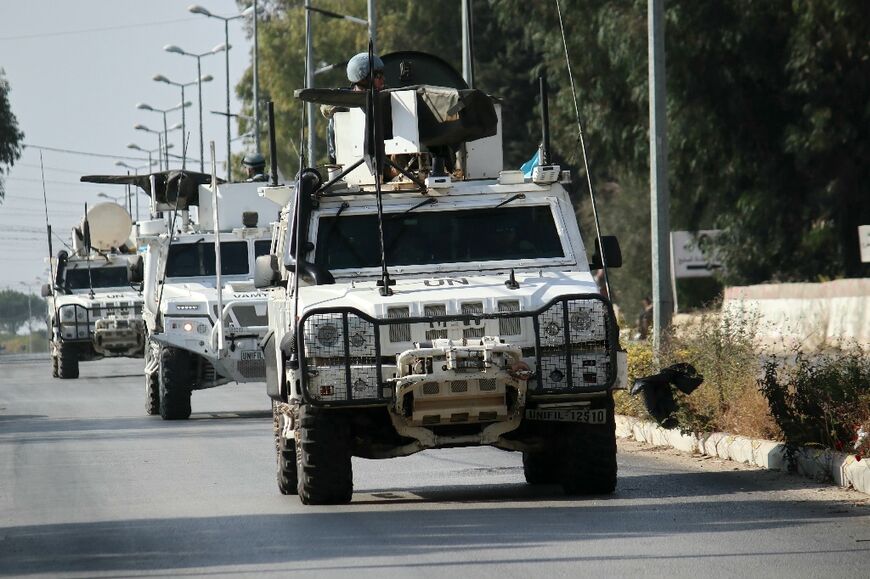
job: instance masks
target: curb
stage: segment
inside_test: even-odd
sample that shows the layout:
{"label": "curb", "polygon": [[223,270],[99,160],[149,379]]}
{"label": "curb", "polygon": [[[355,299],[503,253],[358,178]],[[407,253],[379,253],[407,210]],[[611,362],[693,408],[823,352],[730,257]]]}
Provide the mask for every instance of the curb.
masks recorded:
{"label": "curb", "polygon": [[[616,436],[658,446],[666,446],[688,453],[705,455],[750,464],[761,468],[789,472],[785,444],[772,441],[746,438],[725,433],[713,433],[700,436],[684,434],[678,429],[664,429],[655,423],[617,414],[616,419]],[[850,488],[870,496],[870,460],[857,460],[855,456],[826,449],[801,447],[794,453],[794,462],[797,473],[819,482],[831,482],[843,488]]]}

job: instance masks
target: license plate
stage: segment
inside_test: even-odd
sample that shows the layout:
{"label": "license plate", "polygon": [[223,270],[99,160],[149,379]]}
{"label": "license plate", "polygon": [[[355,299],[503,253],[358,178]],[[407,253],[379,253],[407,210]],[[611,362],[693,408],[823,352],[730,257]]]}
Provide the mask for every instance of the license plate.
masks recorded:
{"label": "license plate", "polygon": [[525,409],[525,418],[529,420],[568,422],[596,424],[606,424],[607,414],[606,409],[574,408],[554,408],[550,409]]}
{"label": "license plate", "polygon": [[263,352],[259,350],[247,350],[241,352],[241,361],[260,360],[264,360]]}

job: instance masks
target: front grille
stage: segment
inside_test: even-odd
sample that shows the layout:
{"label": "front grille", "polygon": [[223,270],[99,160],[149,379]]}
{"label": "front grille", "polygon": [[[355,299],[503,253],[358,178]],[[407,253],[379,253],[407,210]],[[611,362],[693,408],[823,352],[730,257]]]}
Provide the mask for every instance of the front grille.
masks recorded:
{"label": "front grille", "polygon": [[[612,385],[616,375],[615,356],[619,346],[617,329],[610,304],[598,294],[561,296],[537,310],[523,310],[518,300],[504,300],[496,304],[499,311],[487,313],[481,301],[461,304],[461,311],[447,316],[445,303],[424,305],[425,318],[406,315],[406,307],[396,308],[384,318],[376,319],[349,308],[325,308],[306,313],[301,320],[304,326],[300,352],[302,386],[307,399],[315,403],[386,402],[393,396],[395,390],[387,380],[396,369],[383,367],[392,357],[393,352],[382,352],[381,348],[397,340],[408,341],[440,337],[460,338],[466,330],[488,329],[486,335],[497,335],[498,330],[514,331],[520,337],[503,341],[521,347],[523,357],[533,372],[527,383],[529,395],[578,393],[602,391]],[[493,379],[460,380],[458,375],[446,384],[423,380],[416,390],[419,396],[432,397],[448,394],[455,396],[498,391],[499,384]],[[439,359],[427,358],[411,362],[412,372],[430,372]],[[479,361],[474,356],[461,359],[467,369],[478,368]],[[442,424],[449,420],[448,414],[439,418]]]}
{"label": "front grille", "polygon": [[[472,338],[479,338],[485,336],[485,325],[483,321],[474,320],[470,323],[478,327],[472,327],[463,329],[463,337],[467,339]],[[463,314],[479,315],[483,313],[483,304],[478,302],[473,303],[466,303],[462,304],[461,309]]]}
{"label": "front grille", "polygon": [[467,381],[462,380],[458,381],[450,381],[450,389],[452,393],[462,393],[468,391],[468,385]]}
{"label": "front grille", "polygon": [[238,362],[237,369],[240,375],[251,380],[265,380],[266,367],[264,359],[254,359],[252,360],[241,360]]}
{"label": "front grille", "polygon": [[[400,342],[411,342],[411,330],[409,324],[391,324],[389,327],[389,341],[393,343]],[[387,309],[387,314],[389,319],[405,318],[409,318],[409,308],[405,307],[394,307]]]}
{"label": "front grille", "polygon": [[[424,316],[428,318],[441,317],[446,316],[446,306],[443,304],[432,304],[424,306]],[[432,328],[425,331],[426,340],[445,339],[448,337],[448,332],[446,328]]]}

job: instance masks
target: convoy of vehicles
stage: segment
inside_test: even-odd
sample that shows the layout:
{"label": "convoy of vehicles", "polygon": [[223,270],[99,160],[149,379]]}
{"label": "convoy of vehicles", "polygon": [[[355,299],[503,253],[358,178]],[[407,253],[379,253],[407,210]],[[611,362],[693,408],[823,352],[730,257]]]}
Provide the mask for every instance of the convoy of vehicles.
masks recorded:
{"label": "convoy of vehicles", "polygon": [[79,363],[109,357],[142,357],[144,349],[144,326],[142,318],[142,294],[129,286],[127,271],[135,254],[135,241],[131,239],[132,225],[130,217],[122,207],[113,203],[103,203],[92,208],[80,226],[73,228],[71,251],[61,250],[51,262],[52,279],[42,287],[42,295],[47,299],[52,376],[64,379],[74,379],[79,377]]}
{"label": "convoy of vehicles", "polygon": [[[383,57],[390,91],[371,95],[316,89],[297,92],[302,100],[348,107],[335,115],[336,157],[343,172],[326,181],[313,168],[302,171],[294,185],[262,189],[262,194],[283,206],[274,234],[271,254],[257,259],[257,285],[269,289],[269,333],[263,342],[267,363],[267,390],[274,404],[279,489],[309,504],[349,503],[353,489],[351,456],[379,459],[408,455],[425,449],[483,445],[521,452],[528,483],[559,483],[569,493],[609,493],[616,487],[616,452],[613,389],[626,385],[625,362],[612,305],[598,293],[590,268],[621,265],[616,239],[603,237],[590,262],[559,167],[539,164],[530,177],[503,169],[499,105],[480,91],[470,90],[445,62],[427,55],[400,53]],[[427,73],[436,69],[440,80],[453,79],[448,87],[425,86]]]}

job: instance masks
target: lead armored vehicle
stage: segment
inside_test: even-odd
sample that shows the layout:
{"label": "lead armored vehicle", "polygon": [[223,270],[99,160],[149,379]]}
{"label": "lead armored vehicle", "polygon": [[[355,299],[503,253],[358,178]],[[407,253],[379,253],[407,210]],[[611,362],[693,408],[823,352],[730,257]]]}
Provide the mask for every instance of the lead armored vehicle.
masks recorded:
{"label": "lead armored vehicle", "polygon": [[71,251],[61,250],[51,262],[52,281],[42,287],[42,295],[46,298],[48,307],[48,321],[51,334],[50,348],[52,376],[63,379],[79,378],[79,362],[97,360],[107,357],[142,357],[144,349],[144,324],[142,318],[142,295],[128,283],[128,269],[135,256],[135,241],[131,239],[132,223],[129,215],[119,204],[103,203],[93,207],[79,226],[73,228]]}
{"label": "lead armored vehicle", "polygon": [[[377,459],[405,456],[425,449],[487,445],[521,453],[527,482],[561,484],[569,494],[613,492],[617,474],[613,389],[625,384],[625,360],[611,303],[599,294],[590,269],[621,265],[614,238],[603,237],[594,250],[584,243],[564,181],[570,178],[555,165],[541,164],[529,175],[503,170],[500,108],[488,95],[472,89],[442,60],[415,52],[383,56],[387,85],[396,88],[376,94],[310,89],[297,92],[299,99],[346,108],[335,114],[336,168],[327,180],[311,168],[303,171],[293,186],[264,188],[260,193],[283,206],[270,255],[257,259],[257,285],[272,285],[269,296],[269,333],[264,341],[268,393],[274,405],[279,489],[309,504],[346,503],[353,497],[352,456]],[[433,72],[442,86],[426,85]]]}
{"label": "lead armored vehicle", "polygon": [[264,359],[258,343],[267,330],[266,294],[253,286],[254,257],[268,253],[271,241],[271,229],[258,223],[278,215],[275,206],[257,195],[257,183],[219,184],[217,200],[208,175],[185,171],[167,171],[148,176],[93,176],[92,181],[136,184],[150,195],[152,219],[139,224],[137,237],[142,255],[131,270],[131,282],[143,284],[145,332],[145,405],[147,414],[160,414],[163,419],[186,419],[191,415],[191,392],[234,382],[255,382],[265,380]]}

